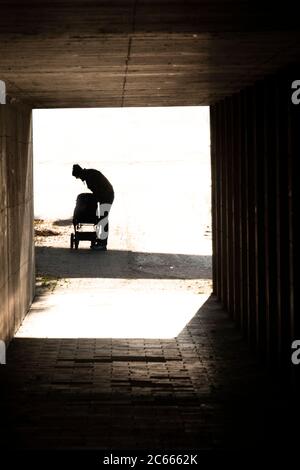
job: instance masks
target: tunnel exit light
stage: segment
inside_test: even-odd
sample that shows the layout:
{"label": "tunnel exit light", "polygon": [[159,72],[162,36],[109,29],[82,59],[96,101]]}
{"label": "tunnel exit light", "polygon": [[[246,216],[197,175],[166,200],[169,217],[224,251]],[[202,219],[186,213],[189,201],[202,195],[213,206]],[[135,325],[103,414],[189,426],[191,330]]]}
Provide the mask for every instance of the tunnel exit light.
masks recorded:
{"label": "tunnel exit light", "polygon": [[56,289],[56,294],[46,301],[44,298],[34,303],[25,321],[17,333],[16,337],[47,338],[94,338],[137,339],[143,338],[158,339],[171,339],[176,337],[192,319],[208,298],[210,294],[200,294],[183,290],[177,291],[170,285],[172,281],[166,280],[155,280],[149,288],[149,280],[139,280],[139,289],[133,281],[126,280],[127,287],[124,280],[114,281],[114,292],[108,287],[100,292],[94,291],[79,292],[75,290],[67,295],[64,288]]}

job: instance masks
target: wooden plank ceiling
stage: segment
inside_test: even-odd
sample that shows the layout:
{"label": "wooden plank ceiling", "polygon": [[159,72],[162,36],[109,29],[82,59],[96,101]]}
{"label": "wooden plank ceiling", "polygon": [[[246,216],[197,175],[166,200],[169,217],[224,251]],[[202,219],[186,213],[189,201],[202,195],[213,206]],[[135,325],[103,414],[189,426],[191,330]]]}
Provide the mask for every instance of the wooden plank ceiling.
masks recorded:
{"label": "wooden plank ceiling", "polygon": [[172,106],[177,105],[208,105],[240,89],[271,72],[300,58],[300,33],[292,22],[293,15],[263,9],[258,1],[194,0],[71,0],[0,0],[0,79],[5,81],[10,102],[23,102],[37,108],[70,107]]}

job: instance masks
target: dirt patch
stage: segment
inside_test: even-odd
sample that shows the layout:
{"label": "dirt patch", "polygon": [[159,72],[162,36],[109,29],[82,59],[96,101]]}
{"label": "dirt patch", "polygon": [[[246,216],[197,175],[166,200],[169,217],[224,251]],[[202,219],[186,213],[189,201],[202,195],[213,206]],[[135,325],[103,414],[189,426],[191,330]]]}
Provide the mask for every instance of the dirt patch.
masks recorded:
{"label": "dirt patch", "polygon": [[[68,238],[71,231],[71,221],[68,225],[66,220],[61,227],[56,221],[40,219],[34,219],[35,246],[55,246],[58,244],[65,243],[68,247]],[[57,226],[60,226],[59,230],[57,230]]]}
{"label": "dirt patch", "polygon": [[34,222],[34,231],[35,237],[51,237],[60,235],[60,232],[56,230],[53,230],[49,228],[49,221],[46,221],[42,219],[35,219]]}
{"label": "dirt patch", "polygon": [[50,236],[56,236],[60,235],[60,232],[55,231],[48,229],[35,229],[35,236],[49,237]]}

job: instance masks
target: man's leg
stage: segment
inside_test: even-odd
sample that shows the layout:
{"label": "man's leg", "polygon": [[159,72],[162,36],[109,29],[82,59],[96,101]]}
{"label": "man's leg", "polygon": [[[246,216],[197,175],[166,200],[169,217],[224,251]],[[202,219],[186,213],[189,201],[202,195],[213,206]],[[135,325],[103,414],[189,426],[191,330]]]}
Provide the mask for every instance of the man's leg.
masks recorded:
{"label": "man's leg", "polygon": [[109,229],[109,222],[108,220],[109,214],[111,207],[111,203],[104,203],[100,204],[100,219],[97,225],[96,229],[96,233],[97,237],[96,246],[100,247],[104,249],[106,248],[108,239]]}

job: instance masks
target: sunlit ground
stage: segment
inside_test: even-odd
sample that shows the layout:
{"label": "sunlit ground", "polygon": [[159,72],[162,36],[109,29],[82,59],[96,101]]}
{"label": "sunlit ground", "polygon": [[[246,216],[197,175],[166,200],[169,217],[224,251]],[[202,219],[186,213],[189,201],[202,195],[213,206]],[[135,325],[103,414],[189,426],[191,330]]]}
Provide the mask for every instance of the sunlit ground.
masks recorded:
{"label": "sunlit ground", "polygon": [[[105,263],[106,278],[90,276],[80,278],[80,273],[59,282],[54,291],[37,299],[18,332],[18,337],[75,338],[79,337],[122,338],[172,338],[179,334],[209,296],[209,288],[197,290],[203,268],[199,260],[199,279],[163,278],[167,268],[158,263],[155,253],[197,255],[211,256],[210,219],[210,161],[208,108],[183,108],[100,110],[71,110],[34,111],[35,198],[35,214],[37,218],[57,220],[72,217],[76,195],[87,190],[83,183],[71,177],[72,163],[79,163],[82,167],[99,169],[109,178],[114,187],[116,196],[111,213],[109,249],[147,253],[147,266],[130,265],[131,274],[145,268],[154,273],[153,279],[129,278],[118,278],[118,257],[99,256],[99,263]],[[69,247],[69,232],[60,237],[47,239],[41,244],[50,247],[43,270],[53,264],[53,247]],[[71,254],[75,267],[88,267],[93,255],[82,258],[83,250],[88,250],[88,243],[82,243],[78,251]],[[59,261],[56,266],[57,278],[61,278]],[[69,259],[63,258],[64,268]],[[114,274],[109,276],[110,267]]]}
{"label": "sunlit ground", "polygon": [[86,279],[89,288],[75,290],[67,294],[64,287],[58,288],[50,299],[40,300],[34,304],[26,321],[18,332],[17,337],[79,338],[92,338],[96,337],[107,338],[175,338],[193,317],[208,297],[208,294],[197,294],[184,289],[176,291],[174,287],[174,282],[169,280],[157,281],[151,281],[151,289],[149,280],[140,280],[128,281],[126,286],[123,280],[106,279],[100,293],[94,279]]}

